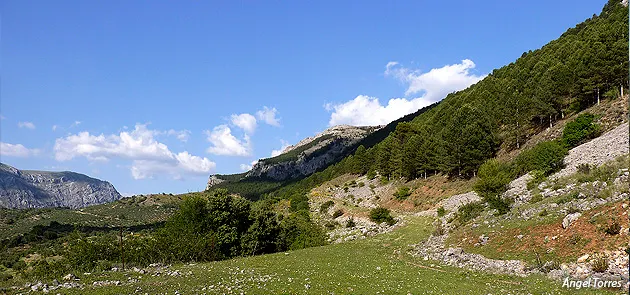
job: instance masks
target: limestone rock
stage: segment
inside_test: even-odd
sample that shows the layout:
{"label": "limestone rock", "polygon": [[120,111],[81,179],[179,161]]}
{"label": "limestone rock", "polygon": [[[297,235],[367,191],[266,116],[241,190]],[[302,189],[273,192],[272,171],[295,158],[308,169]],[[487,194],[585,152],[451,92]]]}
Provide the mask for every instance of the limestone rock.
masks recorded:
{"label": "limestone rock", "polygon": [[565,230],[567,228],[582,215],[582,214],[578,212],[567,215],[563,220],[562,222],[562,226]]}
{"label": "limestone rock", "polygon": [[373,126],[357,127],[345,125],[339,125],[328,129],[321,133],[313,137],[306,138],[295,145],[287,147],[281,155],[272,158],[259,160],[245,176],[245,178],[255,178],[257,177],[268,178],[275,180],[286,180],[309,175],[335,162],[340,160],[348,154],[350,148],[368,135],[381,128],[381,126]]}
{"label": "limestone rock", "polygon": [[118,200],[122,197],[110,183],[81,174],[72,172],[57,172],[37,171],[19,170],[11,166],[0,163],[0,207],[24,209],[28,208],[61,207],[80,208],[91,205],[106,203]]}

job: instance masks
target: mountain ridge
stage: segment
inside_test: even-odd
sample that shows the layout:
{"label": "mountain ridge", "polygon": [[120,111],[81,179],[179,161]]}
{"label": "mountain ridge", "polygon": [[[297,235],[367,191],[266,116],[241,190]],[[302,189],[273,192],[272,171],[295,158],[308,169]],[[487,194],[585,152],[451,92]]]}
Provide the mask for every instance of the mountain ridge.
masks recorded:
{"label": "mountain ridge", "polygon": [[74,172],[68,171],[57,172],[30,170],[21,170],[0,162],[0,207],[22,209],[28,208],[63,207],[78,208],[115,201],[122,197],[111,183]]}

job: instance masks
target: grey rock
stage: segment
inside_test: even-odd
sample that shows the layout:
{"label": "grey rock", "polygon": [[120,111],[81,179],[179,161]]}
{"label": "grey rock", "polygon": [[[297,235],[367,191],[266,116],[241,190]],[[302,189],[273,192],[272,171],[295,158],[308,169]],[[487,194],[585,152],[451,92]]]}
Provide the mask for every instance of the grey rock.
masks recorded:
{"label": "grey rock", "polygon": [[295,145],[287,147],[280,156],[290,152],[299,152],[296,157],[290,158],[285,161],[276,162],[270,160],[275,158],[266,159],[262,159],[255,164],[250,171],[246,173],[245,178],[255,178],[260,177],[269,178],[275,180],[286,180],[309,175],[339,160],[347,155],[351,147],[370,134],[382,127],[380,126],[371,126],[357,127],[345,125],[340,125],[332,127],[313,137],[306,138]]}
{"label": "grey rock", "polygon": [[81,208],[86,206],[111,202],[122,198],[111,183],[72,172],[55,172],[22,170],[0,163],[0,207],[21,209],[28,208],[59,207]]}
{"label": "grey rock", "polygon": [[582,214],[578,212],[567,215],[563,220],[562,222],[562,226],[565,230],[567,228],[582,215]]}
{"label": "grey rock", "polygon": [[219,178],[215,175],[211,175],[207,183],[206,190],[208,190],[214,186],[221,183],[225,181],[225,180]]}

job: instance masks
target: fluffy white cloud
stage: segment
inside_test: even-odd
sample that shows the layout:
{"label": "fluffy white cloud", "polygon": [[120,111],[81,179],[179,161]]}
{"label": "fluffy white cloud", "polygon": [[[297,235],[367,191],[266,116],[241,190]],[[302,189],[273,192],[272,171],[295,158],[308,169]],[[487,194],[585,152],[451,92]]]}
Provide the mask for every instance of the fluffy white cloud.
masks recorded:
{"label": "fluffy white cloud", "polygon": [[149,160],[134,160],[131,168],[131,172],[134,179],[139,179],[152,178],[157,174],[170,174],[175,179],[181,179],[183,174],[202,175],[206,175],[211,171],[215,169],[216,164],[208,159],[192,155],[187,152],[181,152],[174,155],[176,161],[172,162]]}
{"label": "fluffy white cloud", "polygon": [[220,125],[215,127],[212,131],[206,131],[207,140],[213,145],[207,149],[208,153],[219,155],[234,156],[251,156],[251,145],[249,136],[246,133],[243,140],[240,140],[231,134],[231,129],[226,125]]}
{"label": "fluffy white cloud", "polygon": [[91,161],[107,161],[113,158],[120,158],[132,160],[131,172],[135,179],[149,178],[159,174],[170,174],[176,178],[181,178],[182,174],[197,175],[205,175],[215,168],[215,163],[206,158],[191,155],[187,152],[175,153],[171,152],[166,145],[155,140],[154,136],[161,132],[148,129],[145,125],[137,124],[132,132],[124,131],[117,135],[92,135],[88,132],[84,132],[57,139],[54,146],[55,158],[59,161],[66,161],[78,157],[84,157]]}
{"label": "fluffy white cloud", "polygon": [[231,123],[242,129],[246,132],[250,134],[254,132],[257,126],[257,122],[256,118],[252,115],[247,113],[243,113],[243,114],[236,115],[236,114],[231,115]]}
{"label": "fluffy white cloud", "polygon": [[281,140],[281,144],[282,144],[281,148],[277,150],[272,150],[271,155],[271,157],[274,157],[279,155],[283,153],[286,148],[290,146],[290,145],[287,141],[283,140]]}
{"label": "fluffy white cloud", "polygon": [[266,123],[267,124],[278,127],[280,126],[280,118],[277,118],[278,111],[274,108],[269,108],[265,105],[262,110],[257,111],[256,115],[258,119]]}
{"label": "fluffy white cloud", "polygon": [[0,143],[0,155],[3,156],[16,157],[20,157],[25,158],[39,153],[39,150],[35,149],[31,149],[27,148],[21,144],[12,144],[1,142]]}
{"label": "fluffy white cloud", "polygon": [[408,83],[408,87],[405,93],[406,96],[419,93],[424,93],[422,98],[430,102],[434,102],[442,99],[449,93],[467,88],[469,86],[483,79],[486,75],[475,75],[470,73],[470,70],[475,68],[475,63],[468,59],[464,59],[460,64],[447,65],[441,68],[435,68],[426,73],[422,73],[418,71],[413,71],[407,68],[402,67],[396,62],[389,62],[386,66],[385,75],[395,77],[403,82]]}
{"label": "fluffy white cloud", "polygon": [[57,125],[53,125],[51,129],[53,130],[51,131],[56,131],[58,127]]}
{"label": "fluffy white cloud", "polygon": [[19,129],[20,128],[35,129],[36,128],[34,124],[35,123],[29,122],[19,122],[18,125]]}
{"label": "fluffy white cloud", "polygon": [[332,112],[329,124],[330,126],[345,124],[357,126],[368,125],[383,125],[430,104],[443,99],[448,93],[464,89],[484,78],[486,75],[474,75],[469,72],[476,66],[471,60],[465,59],[459,64],[447,65],[441,68],[436,68],[424,73],[402,67],[396,62],[389,62],[386,66],[385,75],[393,77],[408,85],[404,95],[420,94],[419,97],[409,99],[405,98],[391,98],[386,105],[382,105],[378,98],[360,95],[352,100],[339,104],[327,104],[323,107]]}
{"label": "fluffy white cloud", "polygon": [[188,130],[181,130],[179,131],[171,129],[170,130],[163,132],[165,134],[169,136],[174,136],[179,140],[182,142],[187,142],[190,136],[191,132]]}

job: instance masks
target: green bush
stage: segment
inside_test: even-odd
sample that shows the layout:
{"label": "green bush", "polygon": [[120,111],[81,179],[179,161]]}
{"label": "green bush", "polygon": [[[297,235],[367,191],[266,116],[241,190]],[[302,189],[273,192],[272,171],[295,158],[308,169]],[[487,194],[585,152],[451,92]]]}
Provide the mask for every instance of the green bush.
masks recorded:
{"label": "green bush", "polygon": [[606,234],[611,235],[616,235],[620,233],[621,229],[621,225],[615,220],[613,220],[612,223],[607,225],[604,231],[605,231]]}
{"label": "green bush", "polygon": [[594,115],[586,113],[580,115],[575,119],[567,124],[564,128],[562,138],[562,142],[565,147],[570,148],[574,147],[582,143],[587,140],[591,139],[599,135],[599,127],[597,124],[593,123],[594,119]]}
{"label": "green bush", "polygon": [[609,265],[608,260],[604,255],[596,255],[593,260],[591,264],[592,264],[592,269],[594,272],[598,272],[600,273],[605,272],[608,268]]}
{"label": "green bush", "polygon": [[408,187],[406,187],[402,186],[404,187],[399,187],[397,191],[393,194],[396,198],[397,200],[401,201],[406,199],[411,195],[410,188]]}
{"label": "green bush", "polygon": [[437,211],[437,216],[439,217],[443,217],[446,213],[445,208],[442,206],[438,208]]}
{"label": "green bush", "polygon": [[518,155],[515,161],[516,165],[516,171],[519,176],[531,171],[538,170],[546,176],[556,171],[560,170],[563,166],[564,157],[568,154],[567,149],[557,142],[555,141],[549,141],[547,142],[542,142],[530,149],[522,152]]}
{"label": "green bush", "polygon": [[543,197],[540,193],[536,193],[538,194],[533,195],[529,202],[531,204],[536,203],[542,201]]}
{"label": "green bush", "polygon": [[352,219],[354,218],[351,218],[347,220],[346,224],[346,228],[352,228],[356,226],[356,224],[354,220]]}
{"label": "green bush", "polygon": [[374,170],[370,170],[368,171],[366,176],[368,180],[371,180],[375,178],[377,174],[376,173]]}
{"label": "green bush", "polygon": [[320,213],[324,214],[328,212],[329,208],[333,206],[334,204],[335,203],[331,200],[329,200],[320,205]]}
{"label": "green bush", "polygon": [[478,171],[478,179],[473,187],[478,194],[483,197],[487,195],[496,195],[501,194],[507,190],[507,186],[515,176],[512,168],[510,164],[499,161],[495,159],[490,159],[481,165]]}
{"label": "green bush", "polygon": [[392,216],[390,210],[382,207],[378,207],[373,209],[370,211],[370,219],[374,222],[379,224],[384,222],[388,224],[388,225],[392,225],[396,223],[396,222]]}
{"label": "green bush", "polygon": [[483,204],[480,202],[473,202],[462,206],[458,209],[457,218],[461,223],[465,223],[477,217],[483,212],[484,208]]}

